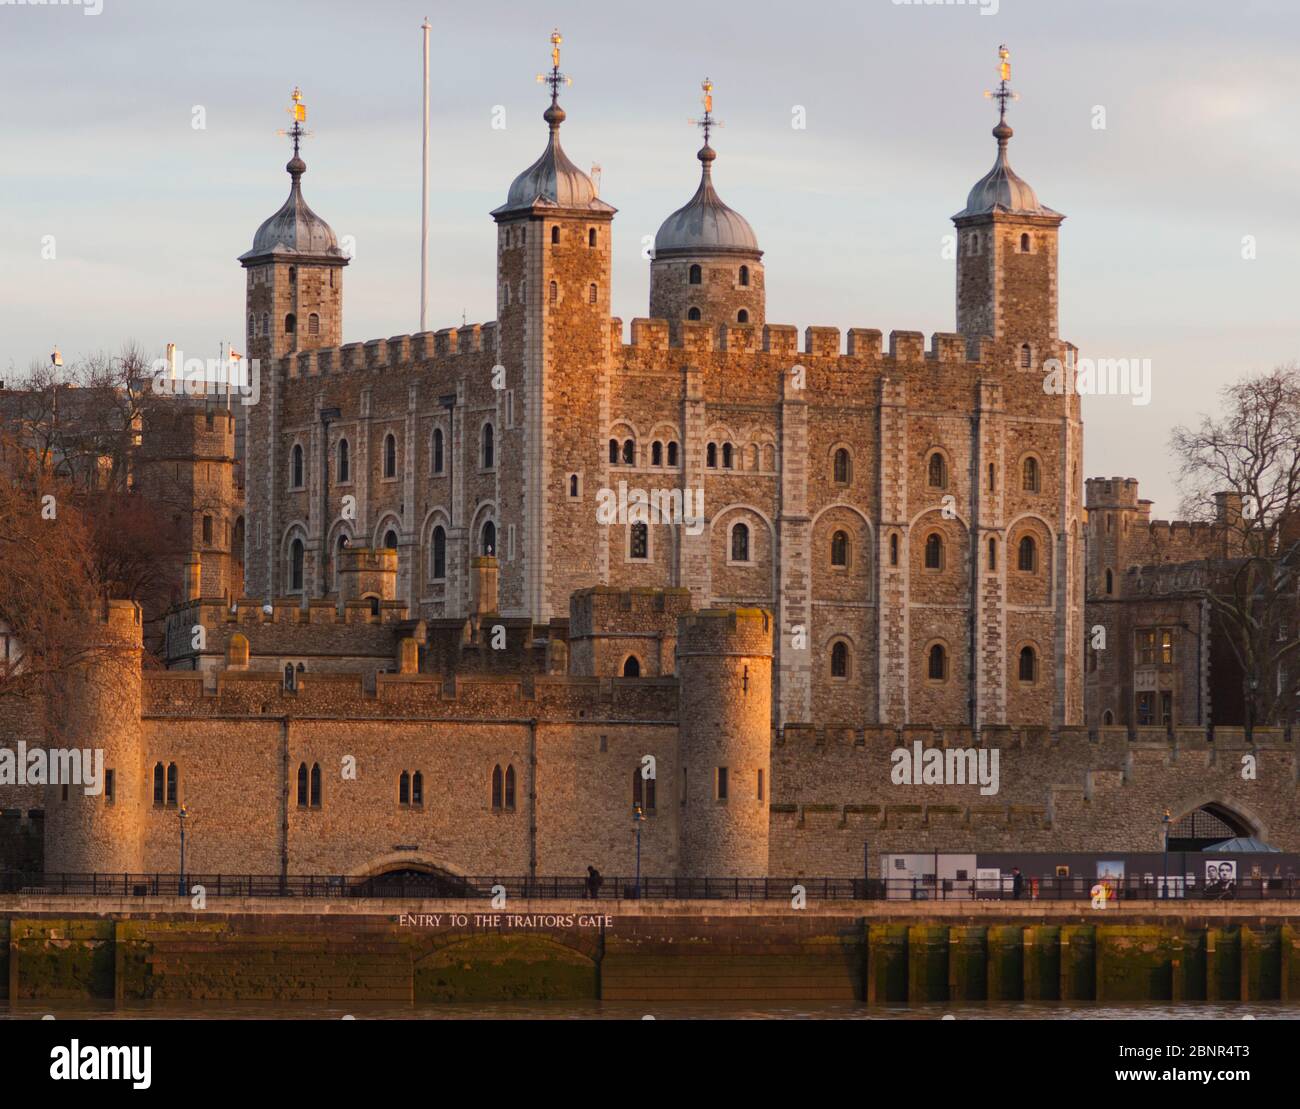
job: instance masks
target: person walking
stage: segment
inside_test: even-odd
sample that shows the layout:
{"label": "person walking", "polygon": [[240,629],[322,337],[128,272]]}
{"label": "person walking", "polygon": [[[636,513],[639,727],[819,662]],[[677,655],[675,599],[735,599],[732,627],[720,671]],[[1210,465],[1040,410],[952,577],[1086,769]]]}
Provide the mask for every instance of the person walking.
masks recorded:
{"label": "person walking", "polygon": [[1024,881],[1019,867],[1012,867],[1012,884],[1013,898],[1017,900],[1022,898]]}
{"label": "person walking", "polygon": [[593,866],[589,865],[587,869],[587,875],[586,884],[588,897],[592,899],[598,898],[600,888],[603,883],[603,878],[597,869]]}

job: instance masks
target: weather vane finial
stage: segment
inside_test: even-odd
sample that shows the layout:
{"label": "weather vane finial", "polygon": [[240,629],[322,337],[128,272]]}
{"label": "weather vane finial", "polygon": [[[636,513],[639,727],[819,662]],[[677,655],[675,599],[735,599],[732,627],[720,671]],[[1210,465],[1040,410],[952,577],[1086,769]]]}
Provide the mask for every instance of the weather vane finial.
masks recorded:
{"label": "weather vane finial", "polygon": [[704,107],[704,113],[701,118],[688,120],[691,124],[699,126],[703,129],[705,145],[709,145],[710,132],[713,128],[722,126],[722,122],[714,118],[712,114],[713,100],[713,85],[710,79],[706,77],[701,85],[704,94],[702,100]]}
{"label": "weather vane finial", "polygon": [[1011,71],[1009,58],[1010,53],[1006,45],[999,45],[999,87],[994,91],[985,91],[984,96],[989,99],[995,99],[999,102],[1000,116],[1000,122],[1005,122],[1006,106],[1008,101],[1015,101],[1020,98],[1009,86]]}
{"label": "weather vane finial", "polygon": [[552,66],[550,74],[538,74],[536,80],[540,83],[548,84],[551,88],[552,104],[558,104],[558,87],[572,85],[572,79],[560,72],[560,47],[563,41],[560,32],[556,28],[550,37],[552,48],[551,52]]}
{"label": "weather vane finial", "polygon": [[276,133],[291,137],[293,141],[294,157],[298,159],[300,142],[302,138],[309,137],[311,133],[302,127],[307,118],[307,106],[303,103],[301,89],[295,86],[291,95],[291,104],[287,110],[293,121],[293,126],[288,130],[282,130]]}

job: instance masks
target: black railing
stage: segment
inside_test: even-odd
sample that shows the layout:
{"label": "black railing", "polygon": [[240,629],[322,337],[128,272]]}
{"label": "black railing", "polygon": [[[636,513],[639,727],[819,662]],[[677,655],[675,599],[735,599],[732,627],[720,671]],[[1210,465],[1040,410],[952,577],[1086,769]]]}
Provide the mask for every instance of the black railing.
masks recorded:
{"label": "black railing", "polygon": [[932,877],[879,879],[812,877],[776,878],[661,878],[604,877],[594,888],[585,877],[463,876],[411,873],[365,877],[334,875],[265,875],[146,873],[0,873],[0,894],[134,897],[194,895],[198,886],[207,898],[422,898],[489,899],[502,891],[511,899],[773,900],[793,901],[801,893],[807,902],[856,900],[949,901],[1088,901],[1095,907],[1118,902],[1300,899],[1300,877],[1249,878],[1206,885],[1171,876],[1167,881],[1138,877],[1099,880],[1082,877],[1023,878],[1018,891],[1013,877],[936,880]]}

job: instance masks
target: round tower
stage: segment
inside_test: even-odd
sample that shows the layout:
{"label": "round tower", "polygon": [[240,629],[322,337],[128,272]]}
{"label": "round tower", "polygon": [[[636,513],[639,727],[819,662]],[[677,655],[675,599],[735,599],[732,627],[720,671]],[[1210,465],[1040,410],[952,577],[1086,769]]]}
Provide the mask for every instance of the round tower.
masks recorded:
{"label": "round tower", "polygon": [[697,156],[702,164],[700,184],[691,200],[665,220],[655,237],[650,286],[650,316],[669,321],[671,341],[679,342],[682,322],[762,327],[765,322],[765,295],[762,256],[754,231],[746,219],[723,202],[712,185],[712,167],[717,155],[709,142],[711,127],[718,125],[712,116],[712,83],[703,82],[705,113],[700,121],[706,141]]}
{"label": "round tower", "polygon": [[[47,750],[52,773],[57,766],[60,782],[47,782],[45,793],[45,869],[47,873],[134,873],[142,868],[141,846],[148,799],[144,770],[141,722],[142,611],[134,601],[109,601],[89,622],[85,655],[66,679],[58,735]],[[80,767],[79,781],[65,781],[72,765]]]}
{"label": "round tower", "polygon": [[680,684],[680,750],[684,779],[679,871],[685,877],[766,877],[769,861],[772,617],[761,609],[715,609],[682,616],[678,625],[677,662]]}

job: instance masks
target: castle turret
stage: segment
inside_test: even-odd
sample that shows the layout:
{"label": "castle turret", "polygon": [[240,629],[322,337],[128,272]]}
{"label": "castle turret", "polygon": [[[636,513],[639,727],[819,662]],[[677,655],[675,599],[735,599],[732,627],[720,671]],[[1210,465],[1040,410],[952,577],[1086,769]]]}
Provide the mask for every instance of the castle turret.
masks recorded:
{"label": "castle turret", "polygon": [[692,199],[665,220],[655,238],[650,285],[650,316],[668,320],[672,342],[679,341],[682,321],[697,321],[713,325],[749,325],[760,329],[765,323],[765,293],[762,257],[754,231],[746,219],[723,202],[712,185],[712,167],[717,155],[709,141],[711,128],[717,124],[712,115],[712,84],[707,80],[703,83],[705,112],[700,124],[704,129],[705,141],[697,156],[701,164],[701,181]]}
{"label": "castle turret", "polygon": [[340,550],[339,581],[339,598],[343,604],[363,600],[386,601],[396,599],[396,586],[398,555],[397,551],[389,548],[375,548],[347,547]]}
{"label": "castle turret", "polygon": [[[110,600],[88,623],[86,651],[66,681],[59,732],[59,751],[49,749],[51,767],[58,767],[60,782],[46,785],[45,870],[49,873],[134,873],[142,868],[141,846],[148,801],[144,767],[141,722],[142,611],[135,602]],[[79,781],[65,781],[73,765],[80,767]],[[86,792],[90,776],[100,779],[90,785],[94,793]]]}
{"label": "castle turret", "polygon": [[684,779],[679,872],[686,877],[756,877],[768,874],[770,782],[772,625],[771,614],[759,609],[718,609],[682,616],[678,626],[677,658],[680,683],[680,748]]}

